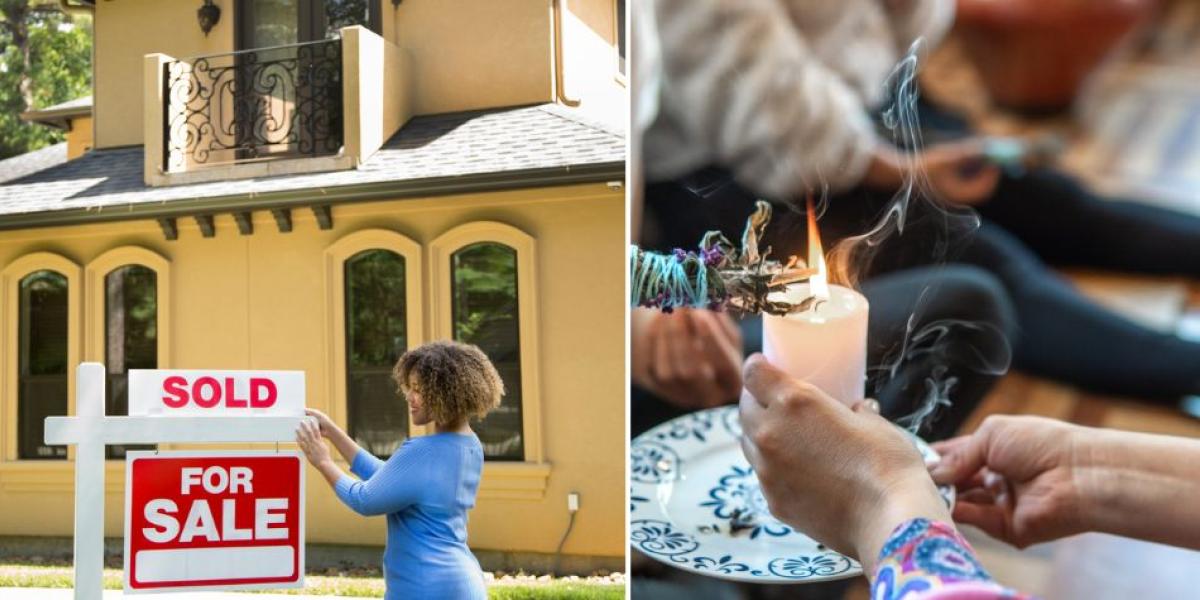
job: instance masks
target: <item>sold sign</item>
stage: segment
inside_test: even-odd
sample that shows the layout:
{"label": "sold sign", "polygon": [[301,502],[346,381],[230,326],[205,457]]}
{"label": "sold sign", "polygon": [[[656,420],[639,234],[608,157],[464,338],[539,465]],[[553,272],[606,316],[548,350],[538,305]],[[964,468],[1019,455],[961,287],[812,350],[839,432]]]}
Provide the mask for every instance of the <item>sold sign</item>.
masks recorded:
{"label": "sold sign", "polygon": [[184,452],[128,452],[126,471],[125,552],[126,592],[303,587],[304,541],[303,468],[298,452],[246,451]]}
{"label": "sold sign", "polygon": [[206,415],[223,416],[246,415],[304,415],[305,393],[304,371],[213,371],[191,370],[130,370],[129,375],[129,415]]}

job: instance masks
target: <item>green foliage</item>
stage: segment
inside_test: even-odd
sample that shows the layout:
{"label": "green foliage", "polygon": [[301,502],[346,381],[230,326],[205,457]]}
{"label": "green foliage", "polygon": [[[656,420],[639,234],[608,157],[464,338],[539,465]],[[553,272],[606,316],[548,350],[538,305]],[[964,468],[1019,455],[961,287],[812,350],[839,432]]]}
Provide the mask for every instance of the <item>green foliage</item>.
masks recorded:
{"label": "green foliage", "polygon": [[91,89],[91,72],[92,22],[90,17],[72,17],[47,8],[47,3],[37,0],[0,0],[0,158],[5,158],[40,148],[63,140],[63,132],[41,125],[25,123],[19,116],[21,112],[65,102],[89,94]]}
{"label": "green foliage", "polygon": [[516,256],[512,249],[499,244],[485,243],[472,245],[453,254],[454,311],[453,315],[455,340],[480,345],[486,351],[491,350],[490,345],[479,335],[490,326],[515,332],[516,314]]}
{"label": "green foliage", "polygon": [[[152,269],[139,265],[128,265],[110,273],[105,277],[106,293],[106,307],[109,312],[106,336],[117,334],[123,338],[119,345],[106,344],[109,369],[115,368],[114,363],[122,365],[124,370],[133,369],[151,369],[157,367],[157,275]],[[114,316],[119,309],[124,311],[118,330],[114,331]],[[120,360],[114,360],[113,351],[124,353]]]}
{"label": "green foliage", "polygon": [[386,250],[367,250],[356,255],[345,262],[347,329],[350,367],[376,366],[390,369],[407,346],[406,335],[406,304],[405,263],[403,257]]}

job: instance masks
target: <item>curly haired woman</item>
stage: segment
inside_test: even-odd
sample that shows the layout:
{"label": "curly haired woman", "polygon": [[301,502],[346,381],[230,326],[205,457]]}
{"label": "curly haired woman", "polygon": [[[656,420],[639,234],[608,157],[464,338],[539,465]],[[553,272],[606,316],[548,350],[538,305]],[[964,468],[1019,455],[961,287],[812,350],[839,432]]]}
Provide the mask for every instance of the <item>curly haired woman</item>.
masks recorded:
{"label": "curly haired woman", "polygon": [[[406,598],[432,598],[474,600],[486,598],[481,569],[467,545],[467,511],[474,506],[483,463],[482,445],[469,426],[469,419],[483,416],[498,406],[505,387],[490,360],[475,346],[452,342],[431,342],[402,355],[392,373],[407,401],[412,423],[419,425],[433,424],[434,434],[409,439],[385,462],[365,451],[321,411],[307,410],[318,424],[306,420],[297,432],[297,441],[310,463],[320,471],[342,502],[363,516],[387,514],[388,536],[383,562],[387,600]],[[329,439],[359,479],[355,480],[338,468],[321,436]]]}

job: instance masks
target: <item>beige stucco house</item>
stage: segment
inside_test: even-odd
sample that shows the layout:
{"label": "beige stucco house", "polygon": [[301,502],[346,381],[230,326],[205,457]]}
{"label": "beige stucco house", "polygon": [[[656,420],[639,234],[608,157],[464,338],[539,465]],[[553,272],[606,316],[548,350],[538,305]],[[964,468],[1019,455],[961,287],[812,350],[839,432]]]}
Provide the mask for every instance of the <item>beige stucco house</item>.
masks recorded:
{"label": "beige stucco house", "polygon": [[[126,410],[126,371],[138,368],[295,369],[306,371],[308,405],[327,411],[369,449],[386,456],[403,438],[425,433],[410,424],[387,374],[398,353],[428,340],[454,338],[480,344],[497,364],[509,390],[502,409],[477,426],[488,456],[477,506],[470,518],[470,544],[481,553],[528,565],[556,553],[569,524],[567,494],[579,493],[580,509],[560,551],[577,565],[620,566],[624,548],[623,260],[626,97],[620,0],[366,0],[359,2],[213,0],[220,16],[198,19],[201,0],[72,0],[95,14],[94,87],[89,119],[72,116],[81,146],[71,157],[0,182],[0,535],[68,536],[72,531],[72,449],[43,444],[42,419],[73,412],[74,368],[82,360],[106,363],[109,414]],[[360,518],[342,507],[326,486],[309,485],[307,527],[309,543],[376,545],[384,541],[384,520]],[[124,448],[109,447],[105,533],[122,535]]]}

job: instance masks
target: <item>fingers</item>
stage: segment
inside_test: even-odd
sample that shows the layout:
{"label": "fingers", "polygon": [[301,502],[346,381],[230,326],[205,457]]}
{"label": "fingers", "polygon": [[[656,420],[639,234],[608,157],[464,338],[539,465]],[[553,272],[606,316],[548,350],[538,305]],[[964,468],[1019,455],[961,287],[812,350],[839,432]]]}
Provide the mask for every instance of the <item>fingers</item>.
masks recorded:
{"label": "fingers", "polygon": [[661,385],[674,380],[673,365],[673,359],[668,336],[670,332],[665,330],[669,325],[670,315],[660,315],[650,324],[648,333],[650,340],[650,353],[652,360],[651,370],[655,383]]}
{"label": "fingers", "polygon": [[949,450],[938,463],[932,466],[929,473],[937,484],[956,484],[977,473],[981,468],[985,467],[991,436],[989,435],[990,429],[982,428],[963,442],[949,446]]}
{"label": "fingers", "polygon": [[880,415],[881,411],[881,407],[877,400],[867,398],[856,403],[852,408],[853,412],[858,413],[865,413],[869,414]]}
{"label": "fingers", "polygon": [[717,313],[713,315],[713,319],[719,327],[719,331],[723,334],[726,340],[740,355],[743,349],[743,341],[741,331],[737,324],[726,314]]}
{"label": "fingers", "polygon": [[296,441],[307,453],[308,449],[314,444],[320,442],[320,432],[318,426],[308,420],[302,420],[296,431]]}
{"label": "fingers", "polygon": [[953,509],[952,518],[959,523],[975,526],[994,538],[1010,542],[1010,537],[1008,533],[1008,517],[1005,510],[1001,507],[991,503],[977,503],[964,500],[960,498]]}
{"label": "fingers", "polygon": [[747,391],[742,394],[739,401],[739,416],[744,434],[743,437],[748,437],[753,435],[758,429],[764,421],[766,409],[752,394]]}
{"label": "fingers", "polygon": [[933,147],[934,151],[939,152],[944,152],[947,157],[951,157],[958,160],[965,160],[977,158],[983,155],[985,149],[986,139],[979,137],[971,137],[963,139],[939,144]]}
{"label": "fingers", "polygon": [[751,397],[763,408],[770,406],[779,396],[782,390],[789,389],[793,384],[792,378],[781,370],[770,364],[762,354],[757,353],[750,356],[746,361],[743,368],[743,378],[744,384]]}
{"label": "fingers", "polygon": [[736,346],[723,330],[722,319],[717,315],[709,315],[696,319],[697,332],[704,345],[706,361],[712,368],[719,395],[716,402],[723,403],[737,396],[742,387],[741,368],[741,352],[740,341]]}
{"label": "fingers", "polygon": [[743,435],[739,439],[740,446],[747,461],[755,470],[760,478],[763,478],[762,471],[764,464],[758,449],[753,443],[748,436]]}
{"label": "fingers", "polygon": [[933,450],[942,456],[953,452],[967,442],[971,436],[969,435],[964,435],[945,440],[933,442],[930,445]]}
{"label": "fingers", "polygon": [[820,408],[832,410],[847,410],[846,406],[830,397],[822,391],[810,384],[795,379],[780,369],[769,363],[765,356],[756,353],[747,360],[743,368],[743,379],[745,387],[759,404],[766,408],[794,408],[802,405],[808,408]]}
{"label": "fingers", "polygon": [[670,346],[674,372],[681,382],[686,382],[697,378],[702,380],[711,378],[711,374],[704,373],[702,366],[703,361],[697,361],[696,353],[698,344],[692,330],[691,318],[687,311],[681,310],[667,318],[668,326],[668,345]]}

